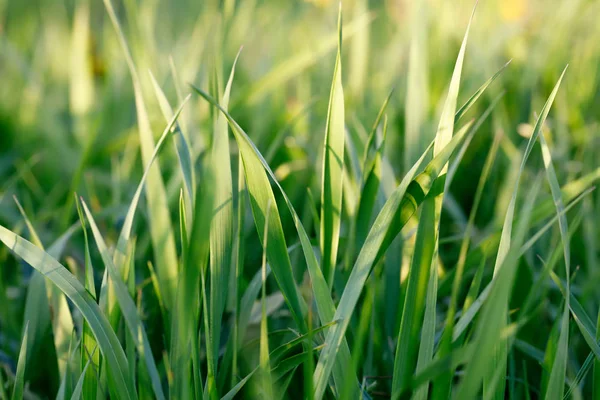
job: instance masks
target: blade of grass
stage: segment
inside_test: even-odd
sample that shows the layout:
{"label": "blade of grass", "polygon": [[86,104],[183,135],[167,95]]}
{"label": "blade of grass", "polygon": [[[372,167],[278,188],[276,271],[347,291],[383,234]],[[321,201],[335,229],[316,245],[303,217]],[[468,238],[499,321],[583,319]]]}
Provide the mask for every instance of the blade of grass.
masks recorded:
{"label": "blade of grass", "polygon": [[82,199],[82,206],[88,220],[99,251],[103,261],[108,271],[109,276],[114,286],[115,293],[119,306],[122,311],[130,333],[140,357],[144,361],[150,377],[155,396],[159,399],[165,398],[162,388],[160,377],[154,359],[145,329],[139,315],[135,304],[130,295],[127,287],[113,262],[103,238],[86,203]]}
{"label": "blade of grass", "polygon": [[330,288],[332,287],[338,251],[341,216],[343,175],[344,167],[344,141],[345,137],[344,116],[344,95],[342,83],[342,67],[341,62],[342,52],[342,7],[340,1],[338,17],[338,46],[329,100],[325,138],[323,148],[323,165],[321,187],[320,234],[320,247],[322,255],[322,265],[323,273]]}
{"label": "blade of grass", "polygon": [[[268,400],[273,399],[273,383],[271,378],[268,334],[268,330],[266,306],[266,287],[267,271],[266,267],[267,261],[268,237],[268,225],[264,229],[262,265],[261,272],[262,270],[261,312],[260,333],[260,358],[259,362],[260,368],[261,383],[262,395]],[[269,199],[266,210],[266,219],[268,219],[271,208],[271,203]]]}
{"label": "blade of grass", "polygon": [[14,400],[18,400],[23,399],[23,395],[25,379],[25,373],[27,358],[28,336],[28,331],[29,325],[28,321],[25,325],[22,341],[17,364],[17,369],[15,377],[15,381],[11,399]]}
{"label": "blade of grass", "polygon": [[[232,258],[234,213],[233,208],[233,186],[231,172],[228,126],[227,121],[223,115],[217,111],[211,151],[211,159],[214,166],[215,177],[214,202],[215,211],[212,220],[210,231],[210,326],[213,343],[212,349],[207,349],[207,356],[215,377],[218,373],[218,360],[221,332],[221,320],[226,306]],[[223,108],[227,109],[237,61],[240,55],[239,51],[233,64],[223,95],[221,103]]]}

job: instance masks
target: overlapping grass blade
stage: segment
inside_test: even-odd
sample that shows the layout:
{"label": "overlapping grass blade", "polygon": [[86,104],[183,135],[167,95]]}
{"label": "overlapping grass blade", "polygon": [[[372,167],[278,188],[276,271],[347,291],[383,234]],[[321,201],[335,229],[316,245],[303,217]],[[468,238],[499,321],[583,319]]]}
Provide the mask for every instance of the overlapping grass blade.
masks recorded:
{"label": "overlapping grass blade", "polygon": [[[146,189],[149,214],[150,231],[156,262],[156,271],[160,282],[166,308],[171,309],[177,282],[177,261],[173,229],[171,223],[166,193],[158,162],[152,163],[152,155],[155,145],[147,112],[143,97],[141,82],[122,30],[112,4],[111,0],[104,0],[104,3],[115,30],[124,53],[132,80],[135,98],[137,118],[139,130],[142,158],[145,164],[150,166],[148,173],[148,182]],[[115,252],[115,265],[121,269],[122,260],[118,254],[125,251],[125,244],[120,239]]]}
{"label": "overlapping grass blade", "polygon": [[[244,166],[244,172],[256,227],[262,242],[266,224],[269,224],[269,241],[270,245],[267,251],[267,256],[274,275],[296,323],[302,332],[306,331],[306,324],[303,317],[306,306],[302,298],[299,294],[298,288],[293,276],[291,264],[288,254],[278,209],[266,174],[261,163],[253,154],[253,145],[249,142],[240,139],[240,135],[243,131],[228,114],[211,96],[198,88],[194,88],[199,94],[226,115],[236,138]],[[265,220],[266,206],[270,200],[273,208],[269,216],[269,220]]]}
{"label": "overlapping grass blade", "polygon": [[316,400],[322,398],[333,364],[337,350],[340,345],[361,292],[374,264],[383,254],[391,242],[434,186],[434,182],[447,162],[453,151],[464,138],[469,126],[461,131],[449,143],[429,164],[422,173],[413,179],[426,154],[426,152],[403,179],[399,186],[385,204],[375,221],[360,252],[344,290],[333,320],[339,321],[329,332],[325,340],[325,350],[321,353],[314,375]]}
{"label": "overlapping grass blade", "polygon": [[[275,198],[273,192],[268,182],[267,172],[280,191],[293,218],[307,264],[313,287],[314,296],[321,323],[326,324],[334,320],[335,308],[329,289],[319,265],[310,240],[291,202],[276,179],[274,174],[263,157],[237,122],[207,94],[201,90],[193,88],[204,98],[219,109],[227,117],[236,139],[244,165],[251,164],[255,169],[255,174],[262,177],[260,181],[247,179],[248,190],[250,195],[259,188],[266,190],[269,195],[267,199],[261,199],[264,208],[269,200],[274,204]],[[344,339],[340,350],[337,354],[338,361],[334,370],[334,380],[340,384],[346,376],[344,371],[351,362],[350,351]],[[257,183],[262,183],[262,186],[254,187]],[[240,320],[240,332],[242,332],[242,324]]]}
{"label": "overlapping grass blade", "polygon": [[132,399],[137,398],[128,369],[128,363],[123,350],[113,330],[93,298],[89,294],[82,284],[64,267],[52,257],[28,241],[0,225],[0,240],[16,254],[54,283],[74,304],[80,311],[88,323],[106,360],[109,379],[112,383],[115,390],[119,392],[123,398]]}

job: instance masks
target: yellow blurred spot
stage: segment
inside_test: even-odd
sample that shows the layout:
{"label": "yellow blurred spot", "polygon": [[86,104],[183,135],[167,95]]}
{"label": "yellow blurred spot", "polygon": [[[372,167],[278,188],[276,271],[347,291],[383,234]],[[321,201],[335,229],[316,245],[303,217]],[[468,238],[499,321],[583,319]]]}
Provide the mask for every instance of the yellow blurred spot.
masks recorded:
{"label": "yellow blurred spot", "polygon": [[523,17],[526,11],[527,5],[527,0],[499,0],[500,13],[503,19],[510,21],[515,21]]}
{"label": "yellow blurred spot", "polygon": [[324,7],[330,4],[334,0],[305,0],[306,2],[314,4],[316,6],[320,7]]}

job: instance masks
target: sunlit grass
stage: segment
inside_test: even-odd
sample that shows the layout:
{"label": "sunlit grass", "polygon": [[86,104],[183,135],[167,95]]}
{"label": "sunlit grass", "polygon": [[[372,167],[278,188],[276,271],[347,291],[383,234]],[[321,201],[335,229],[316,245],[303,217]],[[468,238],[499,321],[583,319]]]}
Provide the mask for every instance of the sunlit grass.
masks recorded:
{"label": "sunlit grass", "polygon": [[79,0],[72,4],[35,0],[39,15],[16,1],[0,0],[0,242],[0,398],[305,399],[465,399],[600,398],[598,255],[600,197],[594,189],[600,175],[598,160],[598,33],[599,2],[485,1],[478,5],[439,1],[260,1],[156,2]]}

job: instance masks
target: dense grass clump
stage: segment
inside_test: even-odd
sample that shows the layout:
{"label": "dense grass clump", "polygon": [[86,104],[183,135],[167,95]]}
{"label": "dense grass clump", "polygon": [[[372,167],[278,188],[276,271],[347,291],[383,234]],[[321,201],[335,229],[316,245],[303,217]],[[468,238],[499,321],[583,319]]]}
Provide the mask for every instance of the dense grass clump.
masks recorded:
{"label": "dense grass clump", "polygon": [[168,399],[505,399],[600,399],[599,195],[594,189],[599,179],[599,1],[485,0],[471,13],[472,4],[435,0],[399,1],[239,1],[33,0],[0,2],[0,286],[0,399]]}

